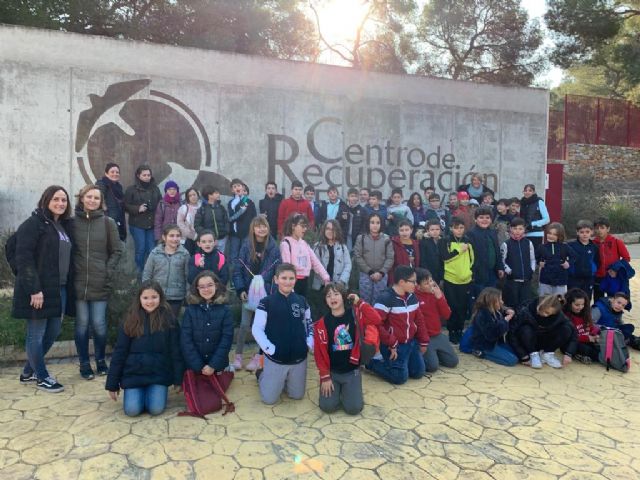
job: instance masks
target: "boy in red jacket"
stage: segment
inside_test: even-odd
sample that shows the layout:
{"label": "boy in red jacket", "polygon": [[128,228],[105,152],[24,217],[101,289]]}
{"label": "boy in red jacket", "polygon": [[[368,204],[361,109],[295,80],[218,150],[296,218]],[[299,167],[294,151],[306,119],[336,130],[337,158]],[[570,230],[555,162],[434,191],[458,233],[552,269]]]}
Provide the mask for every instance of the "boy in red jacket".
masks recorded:
{"label": "boy in red jacket", "polygon": [[295,213],[300,213],[306,216],[309,222],[310,227],[313,229],[315,219],[311,205],[303,196],[303,187],[301,182],[296,180],[292,182],[291,189],[291,196],[280,203],[278,210],[278,232],[282,232],[283,225],[287,218]]}
{"label": "boy in red jacket", "polygon": [[394,274],[395,284],[384,290],[376,300],[374,307],[379,313],[383,323],[378,328],[380,335],[380,352],[383,360],[374,359],[365,367],[392,384],[404,384],[410,377],[416,379],[423,377],[425,372],[425,365],[423,356],[427,349],[429,339],[423,317],[419,307],[417,298],[414,293],[417,280],[415,270],[411,267],[404,265],[395,267]]}
{"label": "boy in red jacket", "polygon": [[425,366],[427,372],[435,372],[441,366],[449,368],[455,368],[459,360],[447,336],[442,333],[442,322],[448,320],[451,315],[451,310],[442,291],[432,277],[428,270],[421,268],[416,268],[417,284],[415,293],[419,302],[419,308],[423,316],[429,340],[429,344],[424,355]]}
{"label": "boy in red jacket", "polygon": [[592,242],[598,247],[599,253],[599,264],[595,275],[594,292],[594,303],[605,295],[600,287],[601,281],[606,277],[609,266],[620,260],[631,261],[629,252],[623,241],[609,234],[610,228],[610,224],[608,220],[604,218],[600,218],[594,222],[596,236]]}

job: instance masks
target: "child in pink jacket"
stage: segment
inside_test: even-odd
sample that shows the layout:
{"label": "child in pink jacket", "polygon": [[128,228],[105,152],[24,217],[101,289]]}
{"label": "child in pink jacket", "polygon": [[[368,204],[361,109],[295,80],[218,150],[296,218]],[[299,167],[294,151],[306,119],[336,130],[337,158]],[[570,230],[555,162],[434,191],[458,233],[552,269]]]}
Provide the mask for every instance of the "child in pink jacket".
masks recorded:
{"label": "child in pink jacket", "polygon": [[323,283],[326,284],[330,282],[330,276],[307,242],[303,238],[308,226],[308,221],[305,215],[301,214],[294,214],[285,220],[283,228],[283,234],[284,238],[280,244],[280,250],[283,263],[290,263],[294,265],[296,270],[296,281],[294,289],[295,293],[306,296],[308,287],[308,279],[312,269],[321,278]]}

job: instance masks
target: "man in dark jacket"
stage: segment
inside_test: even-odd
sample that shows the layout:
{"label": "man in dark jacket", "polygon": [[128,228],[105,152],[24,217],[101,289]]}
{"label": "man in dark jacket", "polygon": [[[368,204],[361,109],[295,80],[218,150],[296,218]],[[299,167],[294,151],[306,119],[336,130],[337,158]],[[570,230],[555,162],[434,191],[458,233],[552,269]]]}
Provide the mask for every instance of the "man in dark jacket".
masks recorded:
{"label": "man in dark jacket", "polygon": [[251,220],[257,216],[255,205],[248,195],[249,191],[248,187],[245,183],[238,179],[231,180],[231,189],[234,195],[232,199],[228,202],[228,211],[230,226],[230,242],[229,257],[233,259],[238,256],[242,241],[248,236]]}
{"label": "man in dark jacket", "polygon": [[364,208],[359,203],[359,191],[355,188],[350,188],[348,191],[347,200],[347,204],[349,215],[348,230],[344,232],[349,250],[353,250],[353,245],[358,235],[362,233],[367,233],[364,231],[365,221],[367,220],[368,216]]}
{"label": "man in dark jacket", "polygon": [[221,203],[219,190],[209,185],[204,187],[202,191],[203,203],[201,207],[197,210],[194,220],[194,227],[198,236],[205,230],[209,230],[213,232],[217,242],[217,248],[222,252],[224,252],[227,237],[229,230],[229,221],[227,211]]}
{"label": "man in dark jacket", "polygon": [[318,227],[327,220],[336,220],[339,222],[343,235],[345,239],[349,228],[349,209],[345,203],[339,197],[337,187],[331,186],[328,190],[327,194],[329,198],[328,201],[323,201],[318,209],[317,222]]}
{"label": "man in dark jacket", "polygon": [[278,210],[283,198],[282,194],[277,192],[277,183],[270,181],[265,184],[265,197],[259,201],[259,214],[266,216],[270,229],[270,233],[274,238],[278,238]]}

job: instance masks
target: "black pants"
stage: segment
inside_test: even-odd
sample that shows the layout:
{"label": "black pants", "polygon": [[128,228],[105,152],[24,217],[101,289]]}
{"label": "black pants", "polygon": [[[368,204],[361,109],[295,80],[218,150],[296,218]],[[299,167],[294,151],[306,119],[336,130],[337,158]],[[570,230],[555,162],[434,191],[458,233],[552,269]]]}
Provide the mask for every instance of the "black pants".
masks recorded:
{"label": "black pants", "polygon": [[173,313],[176,320],[177,322],[180,318],[179,317],[180,310],[183,304],[183,300],[168,300],[167,302],[169,305]]}
{"label": "black pants", "polygon": [[594,285],[594,278],[576,278],[570,276],[568,280],[567,286],[568,290],[574,288],[578,288],[584,291],[588,296],[590,302],[593,295]]}
{"label": "black pants", "polygon": [[528,324],[519,326],[514,332],[510,332],[508,339],[509,343],[516,354],[521,359],[528,357],[530,353],[539,351],[548,352],[554,352],[559,349],[566,353],[572,354],[576,352],[567,352],[566,348],[569,344],[574,334],[574,330],[568,322],[551,331],[540,331],[533,326]]}
{"label": "black pants", "polygon": [[600,278],[596,277],[594,280],[593,293],[593,299],[594,303],[601,298],[605,296],[605,292],[600,288],[600,284],[603,279],[604,278]]}
{"label": "black pants", "polygon": [[516,309],[523,304],[532,298],[531,285],[531,281],[518,282],[511,279],[506,279],[503,289],[503,299],[506,306]]}
{"label": "black pants", "polygon": [[294,292],[298,294],[306,297],[307,296],[308,286],[308,277],[301,279],[296,279],[296,281],[294,287]]}
{"label": "black pants", "polygon": [[444,280],[444,295],[452,311],[451,316],[447,324],[448,332],[459,332],[463,330],[465,321],[469,318],[470,286],[472,284],[454,284]]}
{"label": "black pants", "polygon": [[598,343],[578,343],[577,350],[577,354],[591,358],[592,361],[597,362],[599,361],[599,351],[600,351]]}

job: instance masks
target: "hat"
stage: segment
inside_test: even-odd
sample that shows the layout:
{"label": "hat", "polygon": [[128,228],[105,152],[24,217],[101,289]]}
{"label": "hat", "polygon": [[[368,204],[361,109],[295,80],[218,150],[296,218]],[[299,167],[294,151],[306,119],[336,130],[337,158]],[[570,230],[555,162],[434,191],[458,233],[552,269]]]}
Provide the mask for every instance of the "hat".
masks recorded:
{"label": "hat", "polygon": [[469,200],[470,198],[469,193],[465,191],[461,191],[457,193],[457,199],[460,200]]}
{"label": "hat", "polygon": [[165,194],[170,188],[175,188],[179,193],[179,187],[177,183],[174,181],[170,180],[165,183],[164,190]]}
{"label": "hat", "polygon": [[477,200],[473,199],[472,198],[469,202],[470,206],[471,205],[479,206],[479,204]]}

